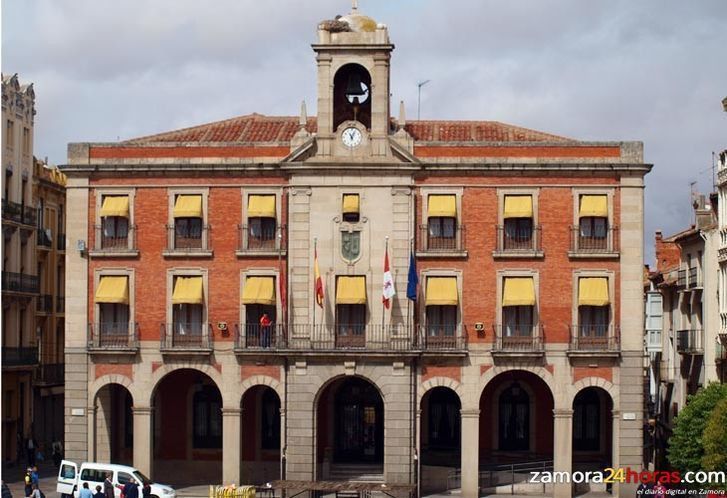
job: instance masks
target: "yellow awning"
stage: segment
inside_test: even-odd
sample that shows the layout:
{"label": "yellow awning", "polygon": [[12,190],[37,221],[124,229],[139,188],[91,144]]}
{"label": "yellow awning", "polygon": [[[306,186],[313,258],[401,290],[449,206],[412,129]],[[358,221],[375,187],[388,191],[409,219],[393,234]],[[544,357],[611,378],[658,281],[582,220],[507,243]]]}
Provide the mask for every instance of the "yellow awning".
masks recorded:
{"label": "yellow awning", "polygon": [[129,196],[110,196],[103,196],[103,201],[100,213],[100,217],[110,217],[115,216],[129,218]]}
{"label": "yellow awning", "polygon": [[172,299],[172,304],[204,304],[203,285],[203,277],[176,277],[174,287]]}
{"label": "yellow awning", "polygon": [[608,286],[608,279],[604,277],[579,278],[578,302],[579,306],[604,306],[610,304]]}
{"label": "yellow awning", "polygon": [[580,196],[579,217],[608,217],[608,201],[606,195],[584,195]]}
{"label": "yellow awning", "polygon": [[429,195],[428,200],[428,217],[456,217],[457,212],[456,209],[456,195]]}
{"label": "yellow awning", "polygon": [[457,281],[456,277],[428,277],[426,285],[426,295],[425,306],[450,305],[458,305],[458,299]]}
{"label": "yellow awning", "polygon": [[343,203],[342,210],[343,214],[359,213],[360,207],[360,200],[358,194],[343,194]]}
{"label": "yellow awning", "polygon": [[95,303],[129,304],[128,276],[101,276],[95,297]]}
{"label": "yellow awning", "polygon": [[177,195],[173,213],[173,218],[203,218],[202,203],[202,195]]}
{"label": "yellow awning", "polygon": [[534,281],[532,277],[506,277],[504,283],[502,305],[503,307],[510,306],[534,306],[536,302]]}
{"label": "yellow awning", "polygon": [[248,199],[248,208],[247,217],[257,217],[276,218],[276,200],[275,195],[250,195]]}
{"label": "yellow awning", "polygon": [[505,219],[510,218],[531,218],[533,215],[533,204],[531,195],[506,195],[504,199],[504,212],[503,216]]}
{"label": "yellow awning", "polygon": [[351,277],[342,277],[337,277],[336,288],[336,304],[366,304],[366,284],[365,277],[361,276]]}
{"label": "yellow awning", "polygon": [[242,304],[252,304],[275,305],[276,301],[274,279],[274,277],[247,277],[243,289],[241,296],[241,300]]}

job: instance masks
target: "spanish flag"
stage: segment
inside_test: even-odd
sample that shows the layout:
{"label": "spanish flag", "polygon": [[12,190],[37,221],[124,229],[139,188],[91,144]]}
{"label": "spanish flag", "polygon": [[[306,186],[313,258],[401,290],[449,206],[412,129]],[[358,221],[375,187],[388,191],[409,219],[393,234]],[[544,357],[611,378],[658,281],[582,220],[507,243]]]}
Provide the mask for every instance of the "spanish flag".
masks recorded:
{"label": "spanish flag", "polygon": [[320,275],[317,256],[317,248],[314,244],[314,292],[317,305],[322,308],[323,306],[324,293],[322,280]]}

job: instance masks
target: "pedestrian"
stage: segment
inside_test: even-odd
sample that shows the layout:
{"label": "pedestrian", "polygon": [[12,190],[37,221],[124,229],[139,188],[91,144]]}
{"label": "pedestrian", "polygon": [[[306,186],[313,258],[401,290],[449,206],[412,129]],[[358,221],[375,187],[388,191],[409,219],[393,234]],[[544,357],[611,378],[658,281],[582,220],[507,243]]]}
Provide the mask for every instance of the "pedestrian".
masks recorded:
{"label": "pedestrian", "polygon": [[667,491],[663,484],[661,482],[657,482],[653,489],[653,497],[656,498],[665,498]]}
{"label": "pedestrian", "polygon": [[62,452],[63,450],[62,443],[58,440],[54,438],[52,445],[52,454],[53,460],[55,467],[59,468],[62,460]]}
{"label": "pedestrian", "polygon": [[39,488],[39,474],[37,466],[33,466],[32,468],[31,477],[31,484],[34,485]]}
{"label": "pedestrian", "polygon": [[139,494],[138,487],[133,477],[124,486],[122,493],[125,498],[139,498]]}
{"label": "pedestrian", "polygon": [[32,485],[32,489],[31,498],[44,498],[44,496],[36,485]]}
{"label": "pedestrian", "polygon": [[636,493],[636,498],[650,498],[648,493],[649,485],[646,483],[642,481],[637,488]]}
{"label": "pedestrian", "polygon": [[32,495],[32,468],[28,467],[25,474],[24,479],[24,495],[26,498]]}
{"label": "pedestrian", "polygon": [[114,486],[112,480],[112,473],[107,471],[106,476],[104,481],[103,486],[105,498],[114,498]]}
{"label": "pedestrian", "polygon": [[105,495],[100,484],[95,487],[95,491],[93,495],[93,498],[105,498]]}
{"label": "pedestrian", "polygon": [[143,485],[142,490],[142,498],[151,498],[151,488],[150,484],[147,480]]}
{"label": "pedestrian", "polygon": [[79,498],[93,498],[93,494],[90,488],[89,487],[88,482],[83,482],[83,484],[79,494]]}
{"label": "pedestrian", "polygon": [[35,466],[36,456],[36,450],[37,446],[35,440],[31,434],[27,439],[25,444],[27,461],[29,467]]}
{"label": "pedestrian", "polygon": [[266,312],[263,313],[259,321],[260,325],[262,338],[262,342],[261,346],[264,348],[268,348],[270,345],[270,330],[272,323],[272,321]]}
{"label": "pedestrian", "polygon": [[12,494],[9,489],[8,487],[3,480],[2,482],[1,480],[2,491],[1,498],[12,498]]}

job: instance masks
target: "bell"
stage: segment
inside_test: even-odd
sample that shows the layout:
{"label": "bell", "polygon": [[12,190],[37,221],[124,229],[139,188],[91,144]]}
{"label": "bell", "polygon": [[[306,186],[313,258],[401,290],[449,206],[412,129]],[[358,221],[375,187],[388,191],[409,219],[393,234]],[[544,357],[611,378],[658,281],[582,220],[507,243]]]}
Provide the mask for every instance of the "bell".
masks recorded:
{"label": "bell", "polygon": [[352,72],[349,77],[345,94],[350,98],[356,96],[361,96],[365,94],[363,87],[362,89],[361,77],[358,72]]}

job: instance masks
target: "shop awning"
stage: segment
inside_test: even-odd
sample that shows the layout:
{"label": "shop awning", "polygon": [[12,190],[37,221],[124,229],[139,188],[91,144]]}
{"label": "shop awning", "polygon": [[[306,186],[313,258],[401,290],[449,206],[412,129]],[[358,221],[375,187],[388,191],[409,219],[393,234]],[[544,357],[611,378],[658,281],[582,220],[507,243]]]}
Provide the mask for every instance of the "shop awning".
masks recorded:
{"label": "shop awning", "polygon": [[173,213],[173,218],[203,218],[202,203],[202,195],[177,195]]}
{"label": "shop awning", "polygon": [[276,301],[274,279],[274,277],[247,277],[242,291],[241,298],[242,304],[250,304],[275,305]]}
{"label": "shop awning", "polygon": [[458,305],[458,300],[457,280],[456,277],[428,277],[426,283],[426,293],[425,306],[435,306]]}
{"label": "shop awning", "polygon": [[361,276],[349,277],[342,277],[337,277],[336,288],[336,304],[366,304],[366,284],[365,277]]}
{"label": "shop awning", "polygon": [[533,204],[531,195],[506,195],[504,199],[504,211],[503,216],[505,219],[510,218],[531,218],[533,215]]}
{"label": "shop awning", "polygon": [[534,306],[536,302],[534,281],[532,277],[506,277],[504,280],[502,304],[503,307],[510,306]]}
{"label": "shop awning", "polygon": [[95,297],[95,303],[124,304],[129,304],[128,276],[101,276]]}
{"label": "shop awning", "polygon": [[608,279],[604,277],[585,277],[583,278],[579,278],[578,301],[578,306],[605,306],[610,303],[608,287]]}
{"label": "shop awning", "polygon": [[203,283],[203,277],[176,277],[174,287],[172,299],[172,304],[204,304]]}
{"label": "shop awning", "polygon": [[343,214],[354,214],[359,213],[360,207],[360,202],[358,194],[343,194],[343,203],[342,210]]}
{"label": "shop awning", "polygon": [[580,196],[579,217],[608,217],[608,200],[606,195],[584,195]]}
{"label": "shop awning", "polygon": [[129,196],[110,196],[104,196],[100,213],[100,217],[120,217],[129,218]]}
{"label": "shop awning", "polygon": [[456,195],[429,195],[428,200],[428,217],[456,217]]}
{"label": "shop awning", "polygon": [[248,199],[248,204],[247,217],[255,217],[276,218],[276,200],[275,195],[250,195]]}

